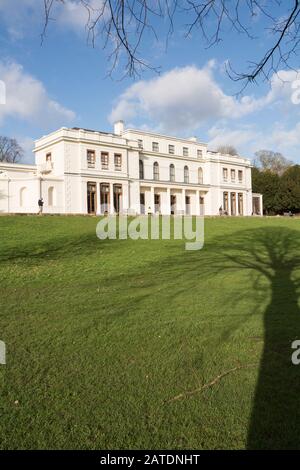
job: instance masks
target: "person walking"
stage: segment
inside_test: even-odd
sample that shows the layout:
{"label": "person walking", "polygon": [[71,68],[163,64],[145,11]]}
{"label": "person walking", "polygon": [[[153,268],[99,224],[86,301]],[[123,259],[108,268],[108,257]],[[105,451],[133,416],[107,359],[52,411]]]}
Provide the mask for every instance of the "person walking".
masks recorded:
{"label": "person walking", "polygon": [[42,215],[44,202],[42,197],[41,198],[40,197],[38,201],[39,211],[39,215]]}

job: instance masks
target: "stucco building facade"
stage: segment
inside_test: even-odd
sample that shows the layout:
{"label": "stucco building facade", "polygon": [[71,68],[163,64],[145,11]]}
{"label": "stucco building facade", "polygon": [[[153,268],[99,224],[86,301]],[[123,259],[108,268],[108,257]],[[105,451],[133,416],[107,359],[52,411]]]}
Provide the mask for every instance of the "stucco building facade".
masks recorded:
{"label": "stucco building facade", "polygon": [[125,213],[134,215],[144,213],[207,215],[219,215],[220,210],[229,215],[243,215],[262,214],[262,199],[260,195],[255,195],[255,205],[253,201],[251,181],[251,164],[248,159],[238,156],[225,155],[209,151],[206,144],[194,138],[184,139],[133,129],[125,129],[123,122],[119,121],[115,124],[113,133],[108,133],[76,128],[62,128],[48,135],[42,137],[35,142],[35,165],[0,163],[0,213],[36,213],[38,209],[38,199],[42,197],[44,201],[43,213],[74,214],[90,214]]}

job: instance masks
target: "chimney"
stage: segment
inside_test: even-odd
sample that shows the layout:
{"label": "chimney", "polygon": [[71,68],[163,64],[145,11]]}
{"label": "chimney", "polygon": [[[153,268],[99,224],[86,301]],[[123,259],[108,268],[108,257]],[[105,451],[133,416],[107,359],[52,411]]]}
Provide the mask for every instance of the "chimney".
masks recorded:
{"label": "chimney", "polygon": [[121,136],[124,131],[124,121],[122,120],[120,120],[114,123],[114,134],[119,135]]}

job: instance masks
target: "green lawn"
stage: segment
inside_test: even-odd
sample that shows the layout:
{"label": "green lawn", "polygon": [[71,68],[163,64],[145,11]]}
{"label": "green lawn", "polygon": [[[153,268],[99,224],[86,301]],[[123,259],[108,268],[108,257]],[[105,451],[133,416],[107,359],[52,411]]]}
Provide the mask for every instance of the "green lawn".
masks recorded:
{"label": "green lawn", "polygon": [[285,218],[218,218],[205,220],[205,247],[199,251],[185,251],[183,240],[109,240],[101,241],[95,236],[96,218],[84,217],[29,216],[9,217],[1,216],[0,221],[0,270],[1,276],[0,337],[7,345],[7,365],[0,365],[0,447],[4,449],[29,448],[70,448],[74,449],[137,448],[300,448],[300,368],[291,364],[291,342],[300,336],[300,313],[298,304],[300,271],[300,220]]}

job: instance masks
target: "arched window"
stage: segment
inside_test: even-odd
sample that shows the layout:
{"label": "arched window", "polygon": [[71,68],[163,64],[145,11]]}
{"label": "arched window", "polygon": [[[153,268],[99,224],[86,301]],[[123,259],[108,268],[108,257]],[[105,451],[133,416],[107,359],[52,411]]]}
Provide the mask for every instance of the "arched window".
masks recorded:
{"label": "arched window", "polygon": [[199,184],[203,184],[203,169],[200,167],[198,170],[198,182]]}
{"label": "arched window", "polygon": [[49,187],[48,190],[48,206],[53,206],[54,204],[54,187]]}
{"label": "arched window", "polygon": [[158,162],[155,162],[153,165],[153,179],[155,180],[159,180],[159,166]]}
{"label": "arched window", "polygon": [[175,181],[175,168],[174,164],[170,164],[169,171],[170,172],[169,177],[170,181]]}
{"label": "arched window", "polygon": [[27,204],[27,194],[28,192],[27,187],[22,187],[20,190],[20,198],[19,202],[21,207],[26,206]]}
{"label": "arched window", "polygon": [[144,164],[142,160],[139,160],[139,177],[140,179],[144,179]]}
{"label": "arched window", "polygon": [[184,169],[184,183],[189,183],[189,171],[188,166],[185,166]]}

